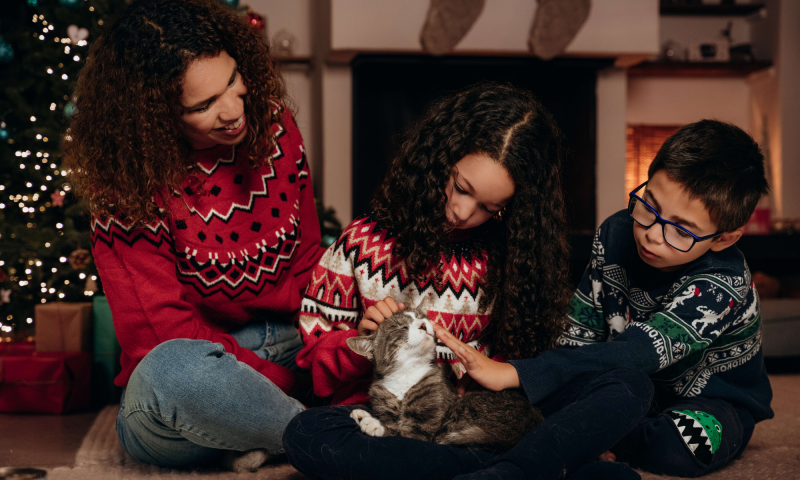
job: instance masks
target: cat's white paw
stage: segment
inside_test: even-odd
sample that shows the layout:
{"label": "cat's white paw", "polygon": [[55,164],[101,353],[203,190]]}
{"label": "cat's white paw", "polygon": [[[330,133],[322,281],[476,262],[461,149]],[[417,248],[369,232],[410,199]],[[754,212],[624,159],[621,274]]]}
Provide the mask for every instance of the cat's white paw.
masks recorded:
{"label": "cat's white paw", "polygon": [[367,411],[360,409],[356,409],[351,412],[350,417],[355,420],[357,424],[361,424],[362,419],[366,418],[370,418],[372,416]]}
{"label": "cat's white paw", "polygon": [[371,416],[369,412],[359,409],[351,411],[350,417],[354,419],[359,426],[362,432],[370,436],[381,437],[385,434],[385,430],[379,420]]}
{"label": "cat's white paw", "polygon": [[369,417],[363,419],[359,424],[362,431],[368,435],[375,437],[381,437],[385,434],[385,430],[379,420],[373,417]]}

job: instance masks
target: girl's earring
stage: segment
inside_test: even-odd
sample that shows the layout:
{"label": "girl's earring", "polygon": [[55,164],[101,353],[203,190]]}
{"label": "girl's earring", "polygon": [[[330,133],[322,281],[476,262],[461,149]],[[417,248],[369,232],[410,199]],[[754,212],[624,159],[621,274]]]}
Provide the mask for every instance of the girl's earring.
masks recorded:
{"label": "girl's earring", "polygon": [[492,217],[496,222],[501,222],[503,218],[503,215],[505,211],[505,208],[503,208]]}

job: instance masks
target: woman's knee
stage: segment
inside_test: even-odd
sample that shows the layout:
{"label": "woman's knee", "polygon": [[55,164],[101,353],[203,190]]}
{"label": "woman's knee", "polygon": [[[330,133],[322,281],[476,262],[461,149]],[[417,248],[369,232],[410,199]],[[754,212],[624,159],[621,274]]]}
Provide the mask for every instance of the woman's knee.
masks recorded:
{"label": "woman's knee", "polygon": [[212,357],[216,359],[221,358],[225,353],[222,345],[205,340],[185,339],[172,339],[158,345],[145,356],[134,371],[130,382],[134,384],[143,383],[159,391],[168,390],[174,388],[186,388],[192,386],[201,386],[208,377],[206,370],[210,368],[204,360]]}

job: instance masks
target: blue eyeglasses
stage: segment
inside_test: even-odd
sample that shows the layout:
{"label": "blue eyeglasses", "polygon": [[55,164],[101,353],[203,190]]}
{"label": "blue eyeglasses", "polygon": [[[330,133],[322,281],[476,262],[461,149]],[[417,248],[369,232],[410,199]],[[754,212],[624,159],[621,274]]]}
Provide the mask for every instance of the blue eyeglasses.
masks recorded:
{"label": "blue eyeglasses", "polygon": [[684,253],[689,251],[698,242],[714,238],[724,232],[719,232],[709,235],[701,237],[694,234],[683,227],[677,224],[664,219],[659,215],[653,207],[640,197],[636,193],[642,189],[649,182],[645,182],[629,193],[629,200],[628,211],[631,216],[637,223],[643,227],[648,228],[657,223],[661,223],[664,240],[673,248]]}

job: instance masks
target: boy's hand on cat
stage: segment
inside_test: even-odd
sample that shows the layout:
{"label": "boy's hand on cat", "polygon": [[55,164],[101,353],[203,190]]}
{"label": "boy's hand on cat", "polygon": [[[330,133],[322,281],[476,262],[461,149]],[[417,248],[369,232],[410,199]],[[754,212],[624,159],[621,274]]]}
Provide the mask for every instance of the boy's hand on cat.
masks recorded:
{"label": "boy's hand on cat", "polygon": [[508,388],[518,388],[520,384],[518,375],[516,370],[511,364],[498,362],[490,359],[471,347],[458,340],[445,328],[433,322],[433,327],[437,337],[444,345],[451,349],[465,367],[469,376],[482,386],[490,390],[499,391]]}
{"label": "boy's hand on cat", "polygon": [[404,303],[397,303],[392,297],[386,297],[385,299],[378,302],[366,310],[365,315],[359,323],[357,328],[359,336],[364,336],[369,335],[375,332],[380,324],[394,313],[405,308]]}

